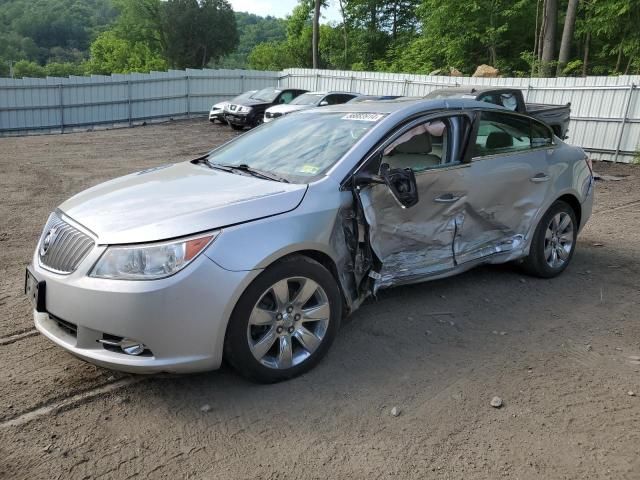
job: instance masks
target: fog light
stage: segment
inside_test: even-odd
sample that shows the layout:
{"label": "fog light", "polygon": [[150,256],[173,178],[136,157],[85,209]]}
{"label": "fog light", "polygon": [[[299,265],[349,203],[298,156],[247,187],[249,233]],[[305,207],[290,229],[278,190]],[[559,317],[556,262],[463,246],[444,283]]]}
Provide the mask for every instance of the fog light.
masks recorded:
{"label": "fog light", "polygon": [[134,340],[125,338],[121,341],[119,345],[123,352],[132,355],[140,355],[145,351],[146,347],[145,345],[141,343]]}

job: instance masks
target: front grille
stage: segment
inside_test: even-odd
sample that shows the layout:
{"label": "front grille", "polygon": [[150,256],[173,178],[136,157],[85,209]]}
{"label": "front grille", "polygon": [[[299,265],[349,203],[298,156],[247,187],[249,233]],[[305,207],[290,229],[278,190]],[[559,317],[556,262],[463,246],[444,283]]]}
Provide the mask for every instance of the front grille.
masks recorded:
{"label": "front grille", "polygon": [[70,273],[74,272],[79,264],[94,246],[94,242],[90,237],[64,221],[55,213],[50,216],[38,246],[38,253],[40,262],[44,267],[59,273]]}

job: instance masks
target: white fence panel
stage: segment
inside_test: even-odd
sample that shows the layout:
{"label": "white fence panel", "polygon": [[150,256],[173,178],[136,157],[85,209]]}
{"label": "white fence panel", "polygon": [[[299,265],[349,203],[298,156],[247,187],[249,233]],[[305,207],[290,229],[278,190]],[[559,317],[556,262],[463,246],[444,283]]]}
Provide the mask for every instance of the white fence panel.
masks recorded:
{"label": "white fence panel", "polygon": [[0,135],[15,134],[62,132],[101,125],[108,126],[126,124],[130,125],[156,119],[167,119],[206,113],[214,103],[233,97],[249,89],[258,89],[279,84],[280,72],[233,70],[189,70],[129,74],[95,75],[84,77],[33,79],[10,79],[0,78]]}
{"label": "white fence panel", "polygon": [[521,89],[529,103],[565,104],[570,102],[572,111],[568,142],[581,146],[595,159],[633,162],[640,148],[640,76],[568,78],[482,78],[436,76],[371,72],[331,71],[304,69],[289,69],[282,72],[281,83],[286,86],[310,89],[331,90],[344,90],[373,95],[403,95],[421,97],[436,89],[461,85],[490,85],[511,87]]}
{"label": "white fence panel", "polygon": [[376,95],[400,95],[421,97],[438,88],[460,85],[498,85],[520,88],[529,103],[571,104],[572,114],[568,141],[586,149],[593,158],[627,162],[633,161],[640,147],[640,76],[569,78],[479,78],[302,69],[289,69],[282,72],[241,70],[200,70],[189,69],[141,74],[35,79],[14,79],[0,78],[0,135],[40,132],[61,132],[100,125],[136,124],[145,121],[203,114],[215,103],[246,91],[276,85],[314,90],[334,90]]}

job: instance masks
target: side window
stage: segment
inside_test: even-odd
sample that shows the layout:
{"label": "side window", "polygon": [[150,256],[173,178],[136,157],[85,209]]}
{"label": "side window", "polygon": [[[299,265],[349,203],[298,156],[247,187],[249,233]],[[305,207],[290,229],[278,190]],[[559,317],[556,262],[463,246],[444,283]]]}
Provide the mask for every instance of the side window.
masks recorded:
{"label": "side window", "polygon": [[340,104],[345,103],[349,101],[355,97],[354,95],[344,94],[340,94],[342,95],[338,95],[338,99],[337,103]]}
{"label": "side window", "polygon": [[473,156],[478,157],[528,150],[531,148],[530,131],[530,120],[524,117],[496,112],[482,112],[481,115]]}
{"label": "side window", "polygon": [[382,163],[387,163],[392,168],[411,168],[415,173],[447,164],[447,150],[449,133],[449,119],[436,119],[413,127],[401,135],[384,149]]}
{"label": "side window", "polygon": [[339,101],[339,95],[335,94],[331,94],[324,97],[323,101],[326,101],[328,105],[334,105],[342,102]]}
{"label": "side window", "polygon": [[501,93],[500,96],[502,106],[512,111],[517,111],[518,103],[518,99],[516,95],[512,93]]}
{"label": "side window", "polygon": [[546,126],[536,121],[532,121],[531,126],[531,147],[535,148],[551,146],[553,143],[553,135],[550,129]]}
{"label": "side window", "polygon": [[487,103],[496,104],[500,104],[497,98],[492,94],[487,94],[478,98],[478,101]]}
{"label": "side window", "polygon": [[296,95],[291,91],[286,91],[282,93],[281,93],[279,98],[278,103],[283,104],[287,104],[292,101],[295,97]]}

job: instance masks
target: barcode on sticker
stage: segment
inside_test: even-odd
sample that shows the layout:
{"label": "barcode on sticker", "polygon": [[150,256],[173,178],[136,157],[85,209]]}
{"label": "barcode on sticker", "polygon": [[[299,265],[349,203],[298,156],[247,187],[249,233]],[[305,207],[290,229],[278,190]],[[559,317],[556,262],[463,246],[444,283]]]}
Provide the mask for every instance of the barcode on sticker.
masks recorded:
{"label": "barcode on sticker", "polygon": [[381,274],[372,270],[370,270],[368,276],[376,280],[380,280],[382,278]]}
{"label": "barcode on sticker", "polygon": [[379,120],[385,116],[383,114],[367,113],[350,113],[342,117],[343,120],[351,120],[364,121],[375,122]]}

